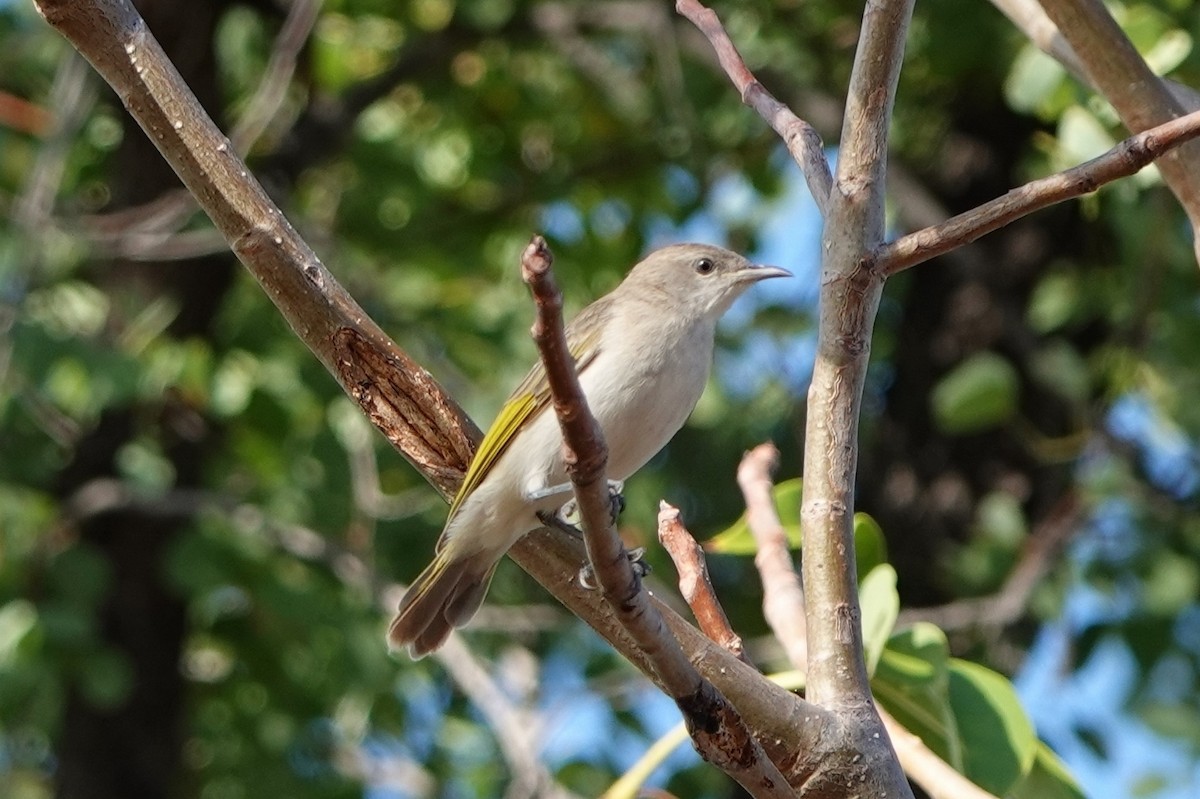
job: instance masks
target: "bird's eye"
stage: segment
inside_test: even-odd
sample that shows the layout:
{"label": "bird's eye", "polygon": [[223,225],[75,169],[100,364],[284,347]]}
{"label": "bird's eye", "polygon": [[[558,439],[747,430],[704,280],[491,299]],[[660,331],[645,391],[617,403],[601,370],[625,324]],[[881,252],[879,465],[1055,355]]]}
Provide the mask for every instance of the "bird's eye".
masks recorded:
{"label": "bird's eye", "polygon": [[695,270],[698,274],[705,275],[712,273],[715,269],[715,264],[710,258],[700,258],[695,262],[694,267]]}

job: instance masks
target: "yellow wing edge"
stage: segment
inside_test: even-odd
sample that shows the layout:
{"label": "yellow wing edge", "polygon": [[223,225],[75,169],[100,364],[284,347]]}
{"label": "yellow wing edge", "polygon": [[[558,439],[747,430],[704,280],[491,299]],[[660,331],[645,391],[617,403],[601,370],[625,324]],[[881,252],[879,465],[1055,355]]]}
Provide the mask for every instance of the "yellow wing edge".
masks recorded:
{"label": "yellow wing edge", "polygon": [[[530,372],[502,408],[480,445],[469,465],[464,480],[451,504],[448,519],[452,519],[465,500],[479,485],[485,476],[508,447],[516,433],[526,421],[550,401],[549,388],[543,365],[539,362]],[[587,357],[581,358],[581,354],[588,351],[591,340],[598,336],[594,333],[584,339],[569,342],[569,348],[576,365],[577,373],[583,371],[594,359],[598,353],[598,347],[591,347]]]}

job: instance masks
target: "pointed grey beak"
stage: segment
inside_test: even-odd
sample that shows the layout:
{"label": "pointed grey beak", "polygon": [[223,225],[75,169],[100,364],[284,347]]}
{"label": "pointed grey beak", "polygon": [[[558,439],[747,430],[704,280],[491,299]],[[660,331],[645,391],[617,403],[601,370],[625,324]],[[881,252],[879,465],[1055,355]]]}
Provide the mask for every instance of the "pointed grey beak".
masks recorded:
{"label": "pointed grey beak", "polygon": [[793,277],[792,273],[788,270],[777,266],[754,264],[750,264],[739,276],[742,280],[756,282],[770,278],[785,277]]}

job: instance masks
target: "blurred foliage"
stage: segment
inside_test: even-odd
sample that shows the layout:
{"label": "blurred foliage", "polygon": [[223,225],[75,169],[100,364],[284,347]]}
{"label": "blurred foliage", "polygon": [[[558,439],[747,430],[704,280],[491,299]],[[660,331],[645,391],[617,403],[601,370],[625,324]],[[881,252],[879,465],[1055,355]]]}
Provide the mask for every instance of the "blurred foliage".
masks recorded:
{"label": "blurred foliage", "polygon": [[[91,74],[79,98],[58,106],[71,51],[23,2],[0,5],[0,91],[32,104],[0,129],[0,581],[0,794],[37,799],[51,794],[66,707],[78,697],[97,710],[120,708],[141,682],[137,664],[109,639],[98,608],[114,595],[119,565],[76,529],[103,500],[63,479],[90,456],[91,434],[121,409],[134,423],[91,488],[122,486],[126,507],[190,520],[168,539],[160,570],[186,609],[180,796],[360,796],[368,784],[389,795],[496,796],[509,780],[500,744],[444,669],[387,657],[379,586],[413,577],[425,563],[445,513],[431,489],[369,430],[246,275],[237,277],[199,333],[174,334],[189,297],[146,288],[152,281],[112,251],[113,212],[139,179],[118,156],[139,131]],[[733,474],[741,452],[769,436],[782,448],[781,479],[799,473],[804,387],[793,366],[810,346],[815,249],[764,240],[763,226],[794,179],[775,138],[716,73],[706,44],[664,4],[478,0],[326,1],[279,113],[250,153],[251,164],[349,291],[484,424],[535,356],[527,335],[530,306],[514,265],[531,231],[546,231],[573,310],[612,287],[641,252],[678,234],[721,236],[746,251],[782,249],[800,280],[723,332],[718,363],[772,366],[756,386],[713,384],[688,428],[628,487],[625,532],[632,543],[652,543],[657,498],[669,498],[701,538],[728,527],[741,511]],[[1033,597],[1035,613],[1054,623],[1070,585],[1094,598],[1068,669],[1114,638],[1134,652],[1138,669],[1129,702],[1155,730],[1200,747],[1198,464],[1196,268],[1182,215],[1149,169],[1061,214],[1035,217],[1036,236],[1010,240],[1014,260],[1033,247],[1037,267],[1000,323],[1022,347],[905,338],[925,302],[910,274],[890,286],[881,311],[864,423],[864,483],[889,474],[868,456],[890,436],[887,413],[923,421],[913,434],[939,445],[945,468],[928,505],[964,506],[954,535],[927,540],[901,526],[862,521],[863,561],[896,560],[900,591],[948,599],[997,591],[1046,512],[1020,489],[1052,463],[1086,508],[1065,560]],[[918,4],[895,112],[896,161],[955,213],[1016,183],[1090,158],[1123,135],[1112,112],[1031,47],[990,6],[935,0]],[[490,599],[515,611],[483,618],[469,638],[507,696],[544,714],[550,769],[580,795],[598,795],[658,734],[665,713],[631,671],[510,564],[503,564]],[[838,96],[847,82],[862,4],[841,0],[717,3],[734,41],[770,88],[836,139]],[[224,6],[214,36],[220,116],[239,118],[267,66],[286,3]],[[1111,6],[1155,68],[1188,85],[1200,85],[1196,5],[1181,0]],[[1029,630],[939,641],[940,702],[970,702],[980,669],[949,651],[1007,670]],[[713,557],[712,573],[737,629],[750,637],[766,631],[749,558]],[[988,451],[993,435],[1015,443],[1038,468],[1005,471],[961,501],[952,453]],[[677,796],[727,796],[725,778],[685,757],[657,777]],[[1056,779],[1057,762],[1028,737],[991,786]],[[196,481],[160,418],[197,419]],[[931,375],[919,397],[902,392],[905,355],[924,362]],[[713,215],[733,185],[748,199],[741,213]],[[1040,412],[1061,406],[1067,429],[1041,429]],[[903,557],[919,558],[931,571],[908,577]],[[940,278],[958,268],[941,262],[919,268]],[[125,222],[123,248],[146,246]],[[669,582],[670,563],[652,552],[656,573]],[[40,121],[47,114],[67,127],[55,135]],[[191,217],[183,231],[203,234],[206,222]],[[525,647],[541,658],[530,678]]]}

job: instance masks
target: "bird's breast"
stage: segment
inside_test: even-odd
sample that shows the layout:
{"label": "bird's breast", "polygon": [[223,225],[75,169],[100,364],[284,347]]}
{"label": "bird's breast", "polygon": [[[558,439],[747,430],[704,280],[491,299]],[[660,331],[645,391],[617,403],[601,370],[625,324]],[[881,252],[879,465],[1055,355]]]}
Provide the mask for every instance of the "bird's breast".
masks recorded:
{"label": "bird's breast", "polygon": [[642,349],[619,348],[607,349],[581,376],[581,382],[593,413],[602,428],[609,450],[609,478],[624,480],[661,450],[685,422],[704,390],[711,363],[711,345],[701,341],[676,344],[655,340]]}

